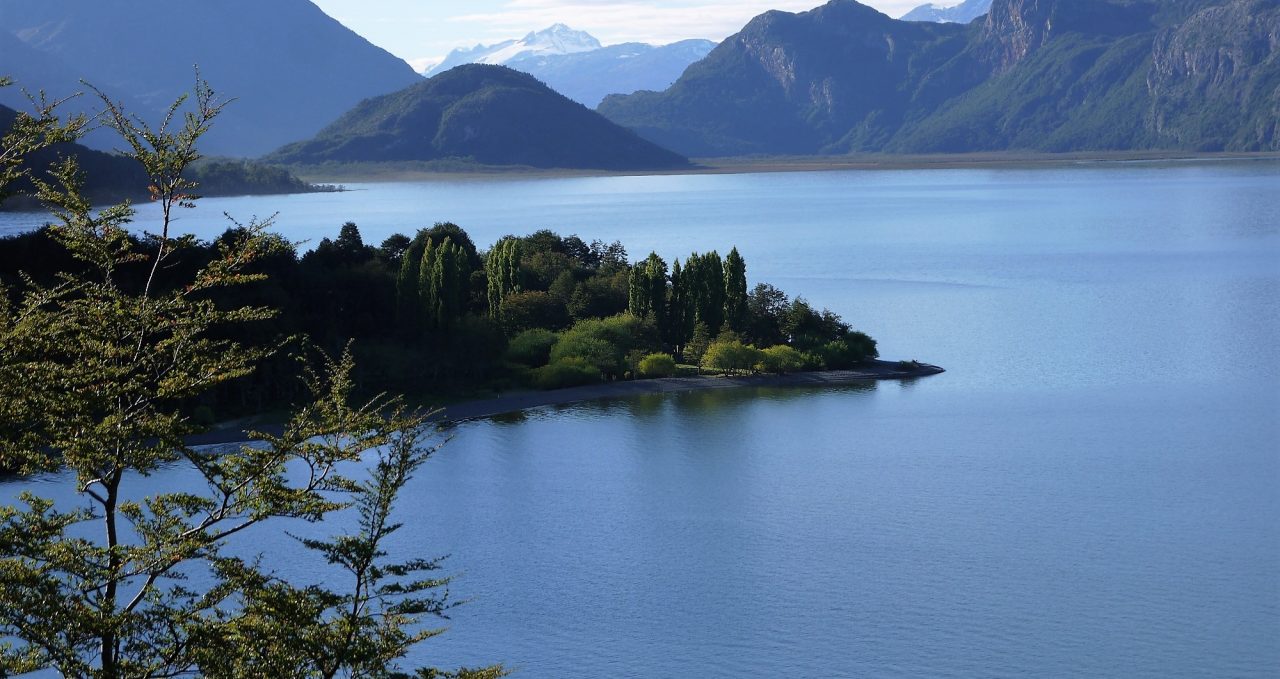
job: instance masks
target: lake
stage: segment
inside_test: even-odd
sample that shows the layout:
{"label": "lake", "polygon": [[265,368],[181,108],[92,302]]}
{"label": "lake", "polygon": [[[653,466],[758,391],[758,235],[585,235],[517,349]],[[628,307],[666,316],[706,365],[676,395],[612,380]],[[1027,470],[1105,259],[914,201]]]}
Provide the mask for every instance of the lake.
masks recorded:
{"label": "lake", "polygon": [[[371,243],[439,221],[456,221],[481,245],[541,228],[623,243],[635,260],[654,250],[669,261],[695,250],[740,248],[752,283],[766,281],[833,310],[878,339],[885,358],[914,358],[945,366],[947,374],[915,381],[830,388],[720,391],[582,404],[465,425],[425,467],[405,496],[398,547],[411,556],[449,555],[455,595],[471,602],[455,610],[448,633],[422,644],[414,659],[442,666],[504,662],[526,677],[938,676],[1270,677],[1280,670],[1280,162],[1109,163],[1023,169],[951,169],[682,176],[468,180],[357,185],[348,193],[204,200],[179,226],[208,238],[224,229],[223,211],[241,220],[278,212],[276,228],[292,239],[315,242],[351,219]],[[300,581],[319,576],[279,540],[272,562]],[[0,234],[32,227],[31,215],[0,214]],[[29,482],[46,493],[66,493],[60,478]],[[154,206],[143,206],[139,225],[154,225]]]}

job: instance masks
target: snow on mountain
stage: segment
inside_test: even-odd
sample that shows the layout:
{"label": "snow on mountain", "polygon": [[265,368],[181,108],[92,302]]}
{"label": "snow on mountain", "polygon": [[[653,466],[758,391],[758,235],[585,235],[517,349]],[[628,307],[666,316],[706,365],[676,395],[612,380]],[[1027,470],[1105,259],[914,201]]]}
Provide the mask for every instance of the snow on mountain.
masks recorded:
{"label": "snow on mountain", "polygon": [[598,50],[602,47],[601,43],[588,33],[574,30],[563,24],[558,23],[544,30],[530,33],[520,40],[508,40],[492,45],[477,45],[472,48],[455,49],[440,63],[425,71],[424,75],[429,77],[466,63],[479,63],[495,65],[506,65],[515,60],[539,56],[564,55]]}
{"label": "snow on mountain", "polygon": [[968,23],[989,12],[992,0],[966,0],[957,5],[951,6],[937,5],[930,3],[917,7],[901,17],[901,20],[944,23]]}

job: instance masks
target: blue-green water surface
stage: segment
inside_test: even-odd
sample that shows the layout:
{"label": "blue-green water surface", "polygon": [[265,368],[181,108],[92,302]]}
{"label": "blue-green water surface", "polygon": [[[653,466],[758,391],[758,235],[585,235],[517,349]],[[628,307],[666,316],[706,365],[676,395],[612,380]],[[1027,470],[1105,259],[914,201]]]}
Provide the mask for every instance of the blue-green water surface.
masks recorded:
{"label": "blue-green water surface", "polygon": [[[917,381],[833,388],[719,391],[575,405],[464,425],[423,470],[406,494],[397,549],[412,556],[450,555],[454,595],[471,601],[454,611],[447,634],[422,644],[414,659],[443,666],[503,661],[527,677],[939,676],[1267,677],[1280,670],[1280,163],[1112,164],[1033,169],[893,171],[473,181],[361,185],[347,194],[207,200],[181,224],[206,236],[219,232],[223,210],[241,219],[279,211],[277,226],[293,239],[318,239],[353,219],[370,242],[446,219],[461,224],[483,248],[502,235],[544,228],[622,242],[636,259],[655,249],[669,261],[693,250],[740,248],[753,282],[768,281],[839,313],[878,339],[887,358],[916,358],[946,366],[947,374]],[[298,558],[287,540],[274,540],[272,556],[283,573],[304,581],[322,571]],[[31,217],[0,214],[0,231],[28,228]],[[45,492],[64,492],[57,478],[32,483]]]}

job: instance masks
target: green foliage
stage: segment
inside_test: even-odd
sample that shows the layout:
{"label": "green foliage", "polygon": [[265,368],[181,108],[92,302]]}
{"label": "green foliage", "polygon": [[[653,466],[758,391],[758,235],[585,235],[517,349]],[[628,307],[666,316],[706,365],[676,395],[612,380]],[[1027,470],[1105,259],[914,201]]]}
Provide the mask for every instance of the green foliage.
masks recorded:
{"label": "green foliage", "polygon": [[202,195],[248,195],[306,193],[326,189],[303,182],[283,167],[249,161],[209,160],[192,166],[187,173],[190,179],[199,185]]}
{"label": "green foliage", "polygon": [[706,325],[710,337],[718,334],[724,321],[725,311],[725,275],[722,260],[716,251],[702,255],[693,252],[686,261],[681,280],[686,295],[684,316],[695,324],[700,323]]}
{"label": "green foliage", "polygon": [[724,342],[718,341],[710,344],[702,358],[700,363],[703,368],[727,372],[733,374],[752,371],[763,360],[764,352],[749,345],[745,345],[738,341],[730,341]]}
{"label": "green foliage", "polygon": [[522,254],[522,244],[520,239],[509,237],[501,240],[488,252],[484,262],[488,280],[487,290],[489,313],[491,317],[500,317],[504,300],[511,294],[522,290],[521,260]]}
{"label": "green foliage", "polygon": [[828,369],[835,370],[850,369],[869,359],[879,358],[875,340],[860,332],[853,332],[846,336],[828,343],[818,348],[817,353],[821,356],[824,366]]}
{"label": "green foliage", "polygon": [[747,303],[748,322],[742,334],[758,346],[771,346],[784,343],[788,338],[783,332],[784,321],[791,303],[786,294],[773,286],[765,283],[761,283],[756,285],[748,296]]}
{"label": "green foliage", "polygon": [[670,354],[660,353],[653,353],[643,357],[638,363],[637,372],[641,377],[650,378],[662,378],[674,376],[677,370],[675,360]]}
{"label": "green foliage", "polygon": [[628,302],[628,273],[624,270],[618,270],[610,274],[603,273],[588,278],[577,285],[567,304],[567,308],[573,320],[580,320],[606,317],[626,312]]}
{"label": "green foliage", "polygon": [[511,336],[526,330],[538,328],[557,330],[564,328],[569,322],[569,316],[564,304],[546,292],[538,291],[525,291],[511,294],[503,301],[501,312],[501,323],[505,331]]}
{"label": "green foliage", "polygon": [[[263,282],[251,266],[274,257],[284,242],[264,233],[266,224],[251,224],[218,240],[218,255],[192,268],[183,266],[196,241],[168,233],[174,209],[191,206],[193,185],[183,171],[199,157],[194,145],[221,108],[201,82],[189,112],[176,104],[157,130],[147,127],[108,101],[109,119],[149,178],[163,217],[162,232],[142,242],[122,229],[134,213],[127,204],[94,210],[81,193],[81,175],[73,158],[53,169],[54,183],[36,179],[38,194],[57,218],[51,235],[81,265],[47,286],[29,279],[13,304],[0,305],[0,465],[26,473],[65,469],[74,475],[80,503],[65,509],[30,492],[0,514],[0,676],[51,668],[65,676],[316,676],[388,674],[413,645],[439,632],[421,623],[450,609],[439,560],[392,561],[385,542],[400,527],[390,519],[397,495],[434,448],[427,422],[392,397],[352,402],[354,362],[349,352],[307,371],[308,398],[278,435],[258,433],[261,444],[217,451],[194,449],[185,442],[200,427],[182,414],[181,404],[251,375],[279,346],[241,343],[232,330],[274,319],[275,309],[218,302],[228,289]],[[316,522],[348,508],[359,518],[352,533],[300,540],[333,570],[323,585],[301,587],[275,578],[261,561],[230,556],[228,549],[247,529],[279,517]],[[199,492],[158,492],[145,478],[159,467],[178,465],[202,481]],[[209,573],[209,586],[194,587],[183,579],[193,568]]]}
{"label": "green foliage", "polygon": [[584,358],[573,356],[558,359],[550,364],[537,369],[533,371],[533,383],[536,388],[547,390],[587,385],[601,382],[601,373],[598,367]]}
{"label": "green foliage", "polygon": [[745,261],[734,246],[726,257],[724,263],[724,317],[727,327],[740,334],[747,329],[749,319],[748,296]]}
{"label": "green foliage", "polygon": [[538,367],[546,365],[550,361],[551,351],[558,338],[557,334],[545,328],[533,328],[519,333],[509,341],[507,352],[507,357],[511,360],[530,367]]}
{"label": "green foliage", "polygon": [[656,329],[651,320],[641,319],[629,314],[623,314],[604,319],[590,319],[578,322],[573,327],[561,334],[551,352],[552,363],[571,357],[583,359],[607,377],[621,378],[627,370],[626,357],[633,351],[654,351],[659,345]]}
{"label": "green foliage", "polygon": [[761,371],[778,374],[783,374],[803,371],[806,367],[806,359],[802,353],[787,345],[776,345],[762,350],[760,363],[756,368]]}
{"label": "green foliage", "polygon": [[684,359],[691,362],[699,363],[702,359],[712,341],[712,337],[706,324],[698,321],[695,325],[691,336],[684,348],[683,355]]}
{"label": "green foliage", "polygon": [[647,259],[632,268],[630,276],[629,299],[629,312],[635,316],[652,318],[658,326],[659,332],[665,335],[665,328],[668,319],[667,310],[668,282],[666,263],[655,253],[651,253]]}

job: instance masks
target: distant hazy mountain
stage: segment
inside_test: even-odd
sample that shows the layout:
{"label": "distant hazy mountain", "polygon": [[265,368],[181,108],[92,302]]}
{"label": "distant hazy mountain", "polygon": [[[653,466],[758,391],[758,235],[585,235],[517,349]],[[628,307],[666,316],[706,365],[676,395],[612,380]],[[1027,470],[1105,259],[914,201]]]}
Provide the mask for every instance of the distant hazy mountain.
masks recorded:
{"label": "distant hazy mountain", "polygon": [[904,21],[924,21],[946,23],[969,23],[980,16],[988,14],[993,0],[967,0],[955,6],[943,7],[930,3],[919,6],[900,18]]}
{"label": "distant hazy mountain", "polygon": [[[364,40],[305,0],[3,0],[0,4],[0,36],[3,58],[0,69],[20,76],[23,87],[64,91],[82,77],[114,97],[141,104],[151,116],[192,87],[196,66],[219,94],[235,100],[205,139],[202,148],[210,154],[257,155],[294,140],[305,138],[364,98],[394,91],[421,80],[405,62]],[[16,47],[12,37],[17,36],[26,47]]]}
{"label": "distant hazy mountain", "polygon": [[423,75],[430,77],[460,65],[474,63],[496,65],[508,65],[515,60],[532,57],[572,54],[600,49],[601,45],[595,38],[586,32],[576,31],[563,24],[556,24],[544,30],[530,33],[520,40],[508,40],[492,45],[477,45],[471,48],[455,49],[440,63],[424,71]]}
{"label": "distant hazy mountain", "polygon": [[609,94],[664,89],[674,83],[689,65],[703,58],[715,47],[715,43],[707,40],[686,40],[662,46],[655,46],[639,43],[626,43],[573,54],[523,57],[506,63],[509,67],[534,75],[557,91],[593,109]]}
{"label": "distant hazy mountain", "polygon": [[[94,150],[76,143],[64,143],[34,152],[25,158],[24,167],[42,179],[50,165],[64,157],[75,157],[85,175],[84,194],[93,202],[112,202],[129,198],[146,199],[149,181],[139,162],[118,154]],[[298,193],[319,189],[296,178],[285,169],[252,162],[209,160],[197,164],[185,175],[199,183],[197,191],[202,196]],[[19,180],[16,194],[0,205],[0,210],[39,208],[39,204],[30,194],[32,187],[29,181]],[[17,110],[0,104],[0,135],[7,133],[17,116]]]}
{"label": "distant hazy mountain", "polygon": [[689,65],[703,58],[715,47],[715,43],[705,40],[687,40],[662,46],[628,43],[604,47],[588,33],[574,30],[560,23],[542,31],[531,33],[520,40],[510,40],[490,46],[478,45],[474,48],[454,50],[443,62],[425,71],[424,75],[433,76],[465,63],[504,65],[533,75],[568,97],[594,109],[607,94],[664,89],[673,83]]}
{"label": "distant hazy mountain", "polygon": [[556,92],[533,77],[502,66],[472,64],[457,67],[398,92],[366,100],[321,131],[313,140],[288,145],[266,158],[271,162],[298,163],[461,160],[487,165],[515,165],[548,168],[573,168],[617,170],[670,168],[687,165],[686,159],[644,140]]}
{"label": "distant hazy mountain", "polygon": [[1280,0],[994,0],[986,18],[968,25],[897,21],[852,0],[833,0],[820,8],[797,14],[774,11],[759,16],[693,66],[667,91],[607,97],[599,112],[651,140],[691,157],[753,153],[956,152],[1008,149],[1054,151],[1154,149],[1225,150],[1280,150]]}

